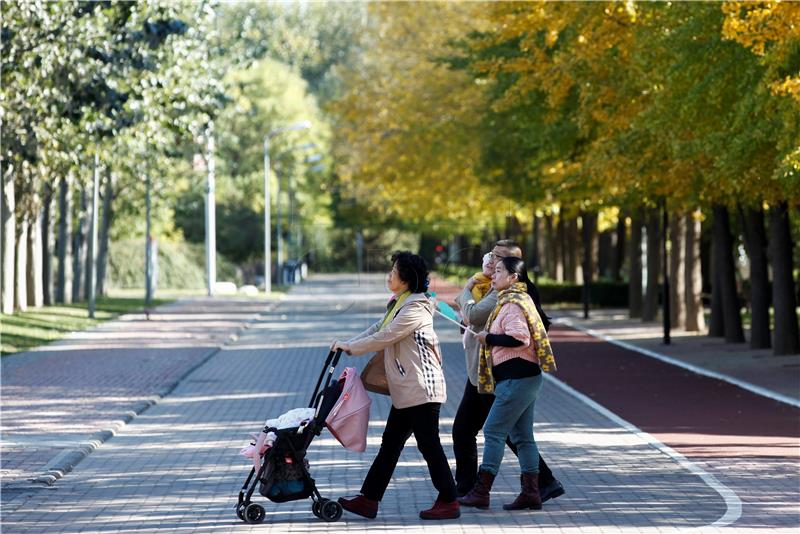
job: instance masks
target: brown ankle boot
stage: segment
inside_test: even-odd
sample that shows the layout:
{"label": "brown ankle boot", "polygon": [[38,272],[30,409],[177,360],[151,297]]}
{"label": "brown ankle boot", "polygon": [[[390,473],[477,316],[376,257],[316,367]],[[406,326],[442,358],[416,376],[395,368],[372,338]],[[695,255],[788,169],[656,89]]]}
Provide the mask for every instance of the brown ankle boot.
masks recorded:
{"label": "brown ankle boot", "polygon": [[487,471],[481,470],[478,473],[478,479],[474,487],[470,490],[468,494],[458,499],[461,506],[475,507],[481,509],[485,509],[489,508],[490,502],[490,491],[496,476]]}
{"label": "brown ankle boot", "polygon": [[530,509],[539,510],[543,507],[538,486],[538,473],[529,474],[523,473],[521,476],[521,492],[512,503],[503,505],[504,510],[513,510]]}
{"label": "brown ankle boot", "polygon": [[433,520],[454,519],[460,517],[459,501],[445,502],[437,498],[432,508],[419,512],[419,518],[427,520]]}

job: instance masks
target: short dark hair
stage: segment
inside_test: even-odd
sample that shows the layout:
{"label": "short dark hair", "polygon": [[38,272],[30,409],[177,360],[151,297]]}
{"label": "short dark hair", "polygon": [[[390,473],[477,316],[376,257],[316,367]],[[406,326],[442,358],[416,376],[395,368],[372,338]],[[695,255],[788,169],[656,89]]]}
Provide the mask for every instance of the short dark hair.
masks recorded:
{"label": "short dark hair", "polygon": [[522,257],[522,250],[520,245],[515,241],[508,239],[504,239],[496,242],[495,246],[506,248],[508,249],[512,256],[520,258]]}
{"label": "short dark hair", "polygon": [[407,284],[409,289],[413,293],[422,293],[428,290],[429,282],[429,273],[427,265],[424,259],[420,256],[407,251],[397,251],[391,257],[391,262],[397,269],[398,274],[401,280]]}

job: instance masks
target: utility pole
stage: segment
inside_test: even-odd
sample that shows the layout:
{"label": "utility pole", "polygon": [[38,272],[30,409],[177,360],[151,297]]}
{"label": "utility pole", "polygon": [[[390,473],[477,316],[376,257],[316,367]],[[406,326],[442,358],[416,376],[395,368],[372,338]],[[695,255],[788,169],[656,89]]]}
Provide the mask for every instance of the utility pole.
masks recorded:
{"label": "utility pole", "polygon": [[94,158],[93,177],[92,207],[91,216],[91,226],[89,234],[87,270],[86,274],[88,283],[88,312],[89,318],[95,318],[96,300],[96,271],[98,231],[97,227],[98,221],[98,204],[99,176],[99,154],[96,153]]}
{"label": "utility pole", "polygon": [[264,190],[265,200],[264,223],[264,273],[265,293],[268,297],[271,293],[272,264],[271,266],[271,200],[270,177],[269,137],[269,136],[264,137]]}
{"label": "utility pole", "polygon": [[151,306],[153,290],[152,285],[152,246],[151,223],[151,182],[149,172],[145,173],[146,187],[146,235],[145,264],[145,286],[146,291],[145,298],[145,308],[149,309]]}
{"label": "utility pole", "polygon": [[207,130],[207,153],[206,157],[207,167],[207,181],[205,205],[205,244],[207,292],[208,296],[213,296],[216,279],[216,249],[215,198],[215,146],[212,121]]}

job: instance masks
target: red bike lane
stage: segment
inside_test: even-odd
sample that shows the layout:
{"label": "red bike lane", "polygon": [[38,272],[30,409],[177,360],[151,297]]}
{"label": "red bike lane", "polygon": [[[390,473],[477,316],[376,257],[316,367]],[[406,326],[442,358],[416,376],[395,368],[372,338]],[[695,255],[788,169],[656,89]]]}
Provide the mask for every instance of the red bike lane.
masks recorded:
{"label": "red bike lane", "polygon": [[686,455],[699,454],[718,456],[770,456],[800,459],[800,409],[756,394],[717,379],[701,375],[607,342],[563,325],[555,325],[549,334],[557,355],[558,371],[555,376],[628,421]]}
{"label": "red bike lane", "polygon": [[549,333],[559,367],[555,377],[696,463],[736,493],[742,502],[742,515],[733,526],[751,528],[800,527],[800,409],[754,393],[720,380],[701,375],[611,343],[564,325],[555,324]]}

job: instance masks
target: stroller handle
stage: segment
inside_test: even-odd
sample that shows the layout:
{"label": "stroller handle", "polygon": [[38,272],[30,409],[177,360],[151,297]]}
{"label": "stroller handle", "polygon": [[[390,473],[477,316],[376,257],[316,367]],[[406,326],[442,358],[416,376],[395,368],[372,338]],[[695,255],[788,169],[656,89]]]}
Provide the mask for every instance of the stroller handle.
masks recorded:
{"label": "stroller handle", "polygon": [[327,378],[325,379],[325,383],[322,389],[327,388],[330,383],[334,371],[341,357],[342,349],[338,349],[335,351],[331,350],[328,355],[317,382],[309,404],[309,408],[314,408],[318,394],[320,390],[320,386],[323,382],[323,379],[327,373]]}

